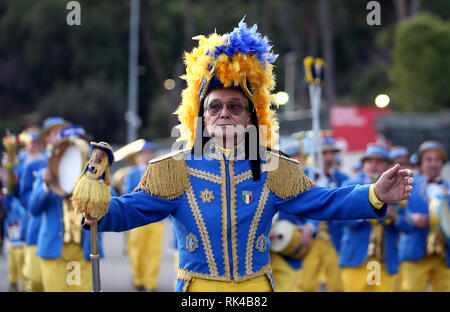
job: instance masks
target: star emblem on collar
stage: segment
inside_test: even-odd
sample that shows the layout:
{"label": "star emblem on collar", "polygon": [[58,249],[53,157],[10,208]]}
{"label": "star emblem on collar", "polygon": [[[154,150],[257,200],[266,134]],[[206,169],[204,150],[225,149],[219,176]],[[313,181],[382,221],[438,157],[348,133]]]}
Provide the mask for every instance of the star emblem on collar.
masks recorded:
{"label": "star emblem on collar", "polygon": [[200,197],[203,203],[208,202],[206,203],[210,203],[215,198],[212,191],[211,191],[207,189],[200,191]]}

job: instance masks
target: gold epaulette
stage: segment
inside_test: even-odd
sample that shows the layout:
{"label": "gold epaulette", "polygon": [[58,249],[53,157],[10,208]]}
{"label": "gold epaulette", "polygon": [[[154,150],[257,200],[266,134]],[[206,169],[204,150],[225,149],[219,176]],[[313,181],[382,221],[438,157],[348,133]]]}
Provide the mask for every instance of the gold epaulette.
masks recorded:
{"label": "gold epaulette", "polygon": [[315,186],[315,183],[307,177],[303,171],[299,162],[295,160],[284,156],[276,152],[269,151],[266,158],[265,171],[267,171],[267,181],[269,189],[278,196],[283,199],[286,199],[297,195]]}
{"label": "gold epaulette", "polygon": [[150,161],[147,167],[146,173],[145,173],[135,191],[139,189],[143,190],[151,195],[165,199],[170,200],[174,199],[182,195],[189,186],[188,169],[184,157],[184,155],[190,152],[190,149],[185,149],[165,154]]}

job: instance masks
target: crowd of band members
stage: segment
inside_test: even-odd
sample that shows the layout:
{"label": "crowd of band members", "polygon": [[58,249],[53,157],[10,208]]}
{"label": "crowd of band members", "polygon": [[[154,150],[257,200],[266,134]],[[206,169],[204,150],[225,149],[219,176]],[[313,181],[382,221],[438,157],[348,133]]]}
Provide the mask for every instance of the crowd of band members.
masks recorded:
{"label": "crowd of band members", "polygon": [[[381,220],[325,221],[301,219],[282,213],[277,214],[277,220],[287,220],[295,225],[302,235],[298,244],[309,250],[303,259],[294,259],[280,253],[271,252],[271,265],[277,291],[388,291],[450,291],[450,238],[441,234],[438,217],[429,215],[430,207],[435,204],[436,194],[448,198],[449,182],[442,179],[441,172],[447,158],[444,147],[437,141],[424,141],[412,155],[402,146],[391,147],[380,143],[369,143],[360,161],[355,166],[354,176],[350,177],[339,169],[340,151],[331,135],[323,135],[322,142],[323,174],[316,170],[301,151],[299,143],[286,147],[283,152],[301,163],[306,174],[319,185],[331,188],[356,184],[373,183],[386,170],[397,163],[403,168],[412,168],[415,172],[412,197],[408,200],[389,204],[386,218]],[[89,141],[89,137],[81,126],[74,125],[60,117],[48,117],[40,128],[31,128],[24,130],[27,138],[24,142],[24,148],[18,153],[13,194],[2,195],[2,206],[6,214],[3,222],[4,232],[8,242],[8,276],[11,291],[92,291],[92,275],[90,261],[90,236],[81,226],[81,216],[72,211],[66,199],[54,193],[48,186],[54,177],[48,168],[48,161],[55,143],[67,137],[77,137]],[[159,270],[162,259],[164,222],[157,222],[127,232],[127,249],[133,285],[137,291],[158,291]],[[146,165],[157,153],[156,145],[148,140],[136,154],[134,162],[116,174],[111,190],[112,196],[133,192],[146,170]],[[69,263],[77,263],[81,279],[68,280]],[[102,238],[99,233],[99,250],[103,257]],[[3,170],[2,181],[4,186],[6,176]]]}

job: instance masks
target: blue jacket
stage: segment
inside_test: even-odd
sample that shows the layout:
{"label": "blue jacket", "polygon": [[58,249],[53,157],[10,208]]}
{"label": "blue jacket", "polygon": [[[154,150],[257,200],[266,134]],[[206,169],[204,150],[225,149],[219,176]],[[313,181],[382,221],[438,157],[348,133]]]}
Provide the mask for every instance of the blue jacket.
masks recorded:
{"label": "blue jacket", "polygon": [[[39,170],[29,201],[29,208],[32,214],[35,216],[42,214],[42,222],[39,230],[37,244],[37,256],[44,258],[58,258],[61,254],[63,245],[64,225],[63,218],[62,197],[49,190],[46,192],[43,184],[45,183],[42,178],[42,174],[43,170]],[[82,247],[84,251],[84,258],[89,261],[90,260],[91,246],[90,235],[89,231],[83,229],[82,240]],[[100,257],[103,255],[102,242],[101,236],[99,232],[98,239],[98,245]]]}
{"label": "blue jacket", "polygon": [[[179,249],[179,266],[176,290],[180,291],[186,288],[192,277],[228,281],[232,279],[239,281],[263,275],[269,276],[273,284],[270,266],[270,243],[268,237],[273,217],[277,211],[316,220],[378,218],[386,213],[386,205],[380,210],[375,211],[370,204],[368,195],[369,185],[330,189],[312,185],[297,162],[270,151],[262,163],[263,172],[259,181],[253,181],[249,160],[239,153],[236,160],[223,159],[223,153],[213,149],[200,160],[195,160],[193,155],[188,151],[178,152],[182,160],[177,161],[170,156],[163,156],[151,161],[147,170],[148,176],[144,182],[154,181],[149,184],[145,183],[135,192],[118,197],[113,197],[107,213],[98,223],[98,231],[124,231],[158,221],[170,215],[173,217]],[[270,159],[269,164],[280,164],[275,168],[267,164],[265,159]],[[304,186],[303,190],[296,187]]]}
{"label": "blue jacket", "polygon": [[[342,226],[339,222],[333,221],[328,221],[328,231],[331,237],[333,245],[338,253],[339,253],[342,235]],[[334,187],[339,187],[343,186],[344,182],[350,178],[338,169],[333,169],[330,177],[328,181],[327,187],[333,188]],[[305,174],[307,175],[309,174],[309,170],[305,168]]]}
{"label": "blue jacket", "polygon": [[6,217],[4,221],[5,228],[4,226],[5,237],[7,237],[13,247],[18,247],[23,245],[23,242],[20,237],[23,219],[23,215],[25,214],[25,210],[21,204],[17,196],[11,195],[4,195],[3,198],[3,206],[6,213]]}
{"label": "blue jacket", "polygon": [[133,166],[128,172],[124,179],[124,192],[127,193],[131,193],[138,185],[141,179],[145,172],[146,168],[146,166],[142,164],[138,164],[138,165]]}
{"label": "blue jacket", "polygon": [[29,201],[33,187],[33,183],[36,179],[36,177],[40,169],[45,168],[47,165],[48,156],[44,154],[40,157],[35,159],[24,166],[23,173],[20,182],[20,197],[22,204],[27,210],[28,219],[26,228],[25,239],[27,245],[37,245],[37,239],[42,217],[41,214],[34,216],[31,213],[29,207]]}
{"label": "blue jacket", "polygon": [[[368,221],[364,220],[342,221],[343,232],[341,241],[341,245],[339,253],[339,267],[360,267],[368,257],[368,249],[370,241],[370,235],[373,225]],[[399,268],[398,253],[398,242],[399,232],[397,226],[393,223],[384,226],[384,244],[383,248],[384,252],[384,262],[387,272],[391,275],[396,274]],[[349,185],[362,184],[366,181],[360,176],[346,181],[343,185]],[[378,221],[383,224],[383,219]]]}
{"label": "blue jacket", "polygon": [[[428,203],[426,191],[427,187],[427,181],[424,177],[417,175],[414,179],[413,189],[411,193],[411,197],[408,201],[405,217],[400,220],[402,225],[401,229],[403,232],[400,239],[399,250],[399,257],[400,261],[416,261],[422,259],[426,256],[426,242],[429,231],[429,229],[420,229],[414,226],[414,225],[410,219],[410,215],[414,213],[420,213],[428,216]],[[450,267],[450,247],[449,240],[447,240],[446,249],[446,256],[447,266]],[[450,183],[444,180],[444,184],[449,190]]]}

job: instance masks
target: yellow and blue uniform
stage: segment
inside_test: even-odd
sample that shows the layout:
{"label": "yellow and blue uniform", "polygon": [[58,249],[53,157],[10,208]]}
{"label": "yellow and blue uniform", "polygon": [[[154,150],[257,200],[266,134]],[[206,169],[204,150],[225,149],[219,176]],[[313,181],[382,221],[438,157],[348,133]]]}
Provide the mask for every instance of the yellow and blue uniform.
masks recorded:
{"label": "yellow and blue uniform", "polygon": [[[34,216],[42,214],[42,221],[38,235],[36,255],[41,258],[41,268],[44,290],[47,291],[92,291],[92,275],[90,261],[91,244],[90,237],[90,233],[80,228],[79,230],[65,228],[65,219],[67,216],[67,207],[63,202],[63,198],[47,188],[42,177],[43,168],[38,173],[29,201],[29,209]],[[79,265],[79,283],[69,284],[66,278],[71,271],[67,267],[70,261],[76,261]],[[98,239],[99,251],[101,258],[103,255],[101,235],[99,234]],[[70,231],[71,238],[67,240],[67,235]]]}
{"label": "yellow and blue uniform", "polygon": [[[128,235],[128,254],[132,270],[133,282],[136,287],[144,287],[148,290],[157,290],[159,274],[162,250],[162,243],[164,231],[164,224],[161,222],[157,222],[131,230]],[[138,164],[130,169],[124,181],[124,189],[125,193],[131,193],[139,183],[146,170],[146,165],[142,164]]]}
{"label": "yellow and blue uniform", "polygon": [[[395,276],[398,272],[399,267],[398,254],[398,244],[399,232],[397,226],[392,220],[388,218],[376,220],[369,220],[365,219],[349,221],[342,221],[343,231],[339,255],[339,265],[341,269],[341,277],[345,291],[395,291]],[[379,264],[380,284],[376,283],[372,284],[368,282],[367,277],[370,272],[369,266],[371,261],[375,261]],[[363,184],[369,182],[368,178],[362,179],[360,176],[354,179],[347,180],[343,185],[348,185]]]}
{"label": "yellow and blue uniform", "polygon": [[[300,273],[304,259],[297,259],[278,253],[271,251],[270,254],[272,271],[275,284],[277,291],[284,292],[291,292],[297,290],[297,284],[299,283]],[[308,224],[312,229],[314,234],[317,230],[318,222],[314,220],[310,220],[293,216],[279,211],[277,221],[286,220],[297,226]]]}
{"label": "yellow and blue uniform", "polygon": [[233,161],[227,158],[217,149],[211,149],[209,153],[205,153],[200,160],[195,158],[190,151],[181,152],[155,159],[150,162],[146,173],[135,192],[119,197],[113,197],[106,215],[98,221],[98,231],[124,231],[150,223],[159,221],[170,215],[173,217],[179,249],[179,267],[177,273],[177,291],[188,291],[196,289],[199,282],[204,285],[203,290],[228,290],[227,285],[238,284],[244,287],[249,283],[260,281],[252,290],[257,291],[271,291],[275,289],[270,266],[270,242],[268,238],[273,216],[279,211],[316,220],[377,218],[385,214],[386,204],[379,209],[373,207],[369,200],[369,185],[330,189],[317,186],[305,176],[298,162],[269,151],[262,161],[262,172],[260,181],[253,181],[251,171],[250,161],[238,150]]}
{"label": "yellow and blue uniform", "polygon": [[5,226],[5,235],[8,240],[8,276],[11,286],[11,290],[17,290],[17,286],[20,280],[23,289],[23,277],[22,272],[24,256],[23,253],[23,242],[20,237],[20,231],[25,210],[16,195],[5,195],[3,198],[3,205],[6,213]]}
{"label": "yellow and blue uniform", "polygon": [[[414,213],[419,213],[429,216],[429,202],[427,196],[427,192],[428,182],[426,177],[417,175],[414,178],[413,189],[404,216],[401,218],[400,227],[402,234],[399,245],[399,254],[401,277],[401,284],[400,286],[402,291],[427,291],[429,281],[433,291],[450,291],[450,240],[442,238],[436,243],[441,246],[433,246],[430,242],[430,235],[432,235],[430,228],[421,229],[416,227],[410,219],[410,215]],[[442,181],[442,185],[448,190],[450,186],[450,182]]]}
{"label": "yellow and blue uniform", "polygon": [[[317,234],[311,245],[309,253],[305,256],[298,285],[298,290],[310,292],[317,291],[319,287],[321,272],[328,291],[336,292],[344,290],[340,276],[340,272],[338,264],[338,257],[342,234],[342,226],[337,221],[320,221],[317,225]],[[332,188],[337,187],[341,187],[349,177],[337,169],[332,167],[327,178],[327,187]],[[309,173],[308,169],[305,169],[305,175]]]}
{"label": "yellow and blue uniform", "polygon": [[[8,249],[9,281],[10,281],[12,290],[17,290],[17,285],[20,280],[21,282],[22,290],[24,287],[24,282],[22,273],[24,260],[24,251],[23,247],[25,238],[27,218],[27,214],[25,208],[20,201],[20,191],[19,187],[16,187],[11,194],[4,196],[3,201],[4,208],[6,213],[6,217],[4,221],[5,235],[9,240]],[[24,162],[28,154],[26,151],[21,151],[17,157],[18,161],[17,165],[12,169],[20,182],[23,171]]]}
{"label": "yellow and blue uniform", "polygon": [[35,216],[31,214],[28,204],[31,193],[36,176],[39,170],[46,167],[48,158],[48,153],[47,153],[31,161],[24,166],[22,177],[20,184],[21,204],[26,208],[27,218],[24,252],[24,266],[23,270],[24,280],[24,290],[29,291],[43,291],[42,279],[40,269],[39,259],[36,255],[36,251],[37,239],[42,217],[41,214]]}

